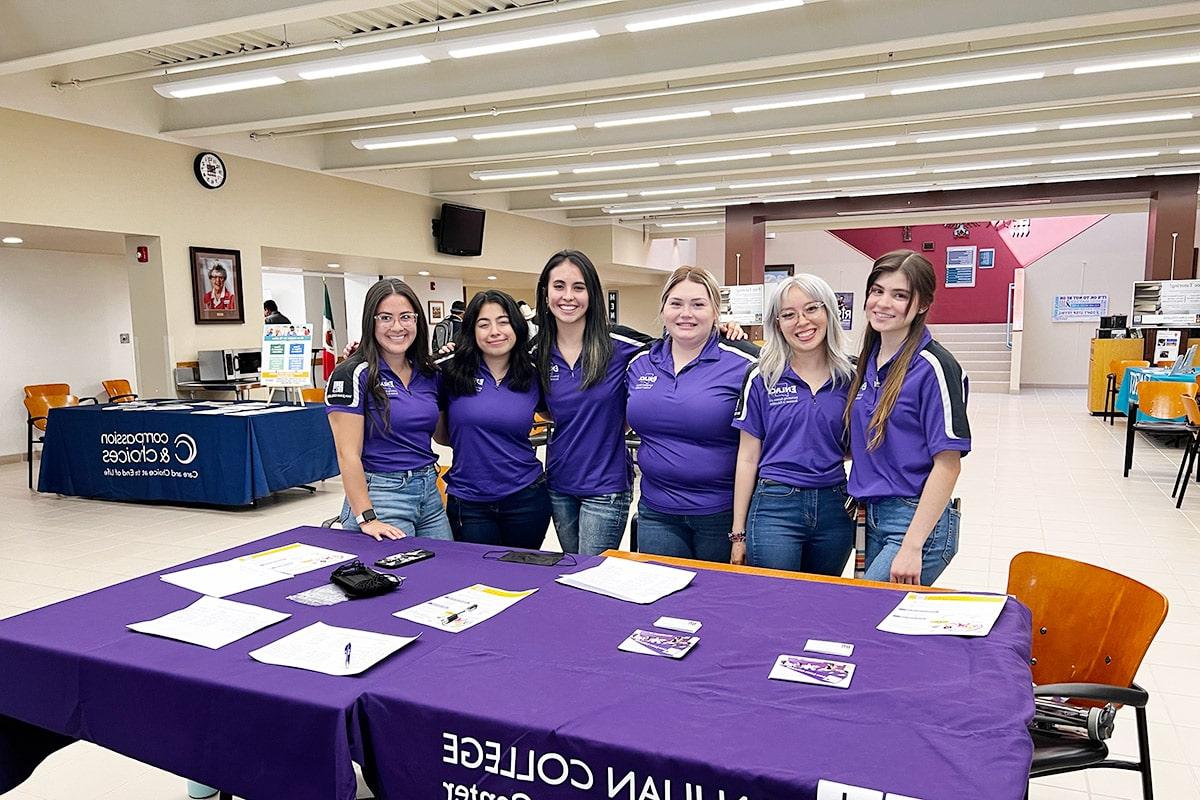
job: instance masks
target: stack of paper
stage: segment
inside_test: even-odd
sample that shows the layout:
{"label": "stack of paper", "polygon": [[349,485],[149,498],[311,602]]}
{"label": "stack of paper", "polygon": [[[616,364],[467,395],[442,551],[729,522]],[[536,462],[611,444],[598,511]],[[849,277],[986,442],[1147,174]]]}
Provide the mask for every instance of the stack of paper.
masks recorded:
{"label": "stack of paper", "polygon": [[247,604],[205,596],[188,606],[155,619],[126,625],[132,630],[216,649],[290,617],[292,615]]}
{"label": "stack of paper", "polygon": [[212,597],[222,597],[288,579],[291,575],[238,560],[231,560],[191,568],[159,576],[162,581]]}
{"label": "stack of paper", "polygon": [[642,604],[652,603],[689,585],[696,573],[692,571],[620,558],[606,558],[600,565],[571,574],[560,576],[556,582],[569,586],[631,602]]}
{"label": "stack of paper", "polygon": [[876,628],[881,631],[912,635],[986,636],[1003,609],[1008,598],[1003,595],[928,593],[908,592],[900,603]]}
{"label": "stack of paper", "polygon": [[297,668],[338,676],[347,676],[361,673],[417,639],[354,629],[331,626],[318,622],[249,653],[252,658],[264,663]]}

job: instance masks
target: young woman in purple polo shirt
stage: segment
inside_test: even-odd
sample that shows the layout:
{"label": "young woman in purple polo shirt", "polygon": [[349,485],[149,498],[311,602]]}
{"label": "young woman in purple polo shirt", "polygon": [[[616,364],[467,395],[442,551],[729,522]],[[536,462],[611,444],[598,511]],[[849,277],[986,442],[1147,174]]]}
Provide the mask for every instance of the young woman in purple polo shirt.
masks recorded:
{"label": "young woman in purple polo shirt", "polygon": [[628,422],[641,438],[638,461],[642,474],[638,516],[638,544],[641,552],[727,562],[730,558],[733,511],[733,480],[739,438],[731,423],[746,371],[756,362],[753,345],[731,345],[720,341],[716,329],[719,305],[719,286],[709,271],[693,267],[681,267],[673,272],[662,291],[660,311],[668,336],[639,353],[630,363],[626,373]]}
{"label": "young woman in purple polo shirt", "polygon": [[853,368],[846,353],[845,336],[837,317],[837,300],[830,286],[818,276],[803,274],[784,280],[768,299],[765,343],[757,366],[748,371],[732,426],[741,430],[736,466],[731,563],[840,576],[853,547],[854,523],[846,513],[845,428],[843,417]]}
{"label": "young woman in purple polo shirt", "polygon": [[341,522],[346,529],[358,530],[377,540],[396,539],[409,535],[451,539],[451,530],[436,484],[436,459],[430,441],[439,419],[438,397],[439,381],[429,353],[427,324],[421,303],[408,285],[397,279],[383,279],[372,286],[365,296],[362,321],[363,342],[356,352],[333,370],[326,388],[326,403],[345,491]]}
{"label": "young woman in purple polo shirt", "polygon": [[877,259],[867,280],[865,311],[868,322],[845,416],[850,433],[850,449],[853,461],[848,486],[850,494],[867,505],[867,579],[931,586],[958,550],[959,513],[949,505],[963,455],[970,451],[970,433],[966,410],[969,381],[952,354],[931,338],[925,322],[935,296],[936,278],[932,264],[915,252],[898,249]]}
{"label": "young woman in purple polo shirt", "polygon": [[477,293],[467,305],[455,354],[439,362],[443,378],[443,406],[446,426],[436,437],[440,444],[451,444],[455,457],[447,478],[447,512],[457,540],[510,547],[540,549],[552,512],[545,476],[529,439],[533,416],[542,401],[535,368],[527,356],[528,327],[514,299],[504,292],[492,290]]}

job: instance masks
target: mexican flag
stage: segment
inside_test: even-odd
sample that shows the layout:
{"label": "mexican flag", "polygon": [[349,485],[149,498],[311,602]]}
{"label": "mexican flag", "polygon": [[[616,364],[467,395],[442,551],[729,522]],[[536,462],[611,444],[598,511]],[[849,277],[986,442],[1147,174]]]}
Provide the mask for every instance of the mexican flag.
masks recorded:
{"label": "mexican flag", "polygon": [[325,382],[329,380],[336,363],[336,349],[334,337],[334,327],[332,311],[328,290],[323,281],[324,300],[323,333],[323,370]]}

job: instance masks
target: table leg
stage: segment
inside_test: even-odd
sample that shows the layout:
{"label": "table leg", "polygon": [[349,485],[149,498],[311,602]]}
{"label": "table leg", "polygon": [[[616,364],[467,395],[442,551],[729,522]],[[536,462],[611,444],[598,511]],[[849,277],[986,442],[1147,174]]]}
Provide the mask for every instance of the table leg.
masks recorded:
{"label": "table leg", "polygon": [[1127,416],[1127,428],[1125,448],[1124,471],[1123,476],[1127,478],[1132,464],[1135,428],[1138,412],[1138,405],[1131,400],[1128,405]]}

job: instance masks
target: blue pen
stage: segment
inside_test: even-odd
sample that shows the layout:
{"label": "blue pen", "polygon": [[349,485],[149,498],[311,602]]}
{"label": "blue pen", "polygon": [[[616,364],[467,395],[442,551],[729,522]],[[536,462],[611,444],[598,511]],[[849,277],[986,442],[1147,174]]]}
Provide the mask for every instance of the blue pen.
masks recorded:
{"label": "blue pen", "polygon": [[344,650],[345,656],[345,667],[349,667],[350,663],[352,648],[352,643],[347,643]]}

